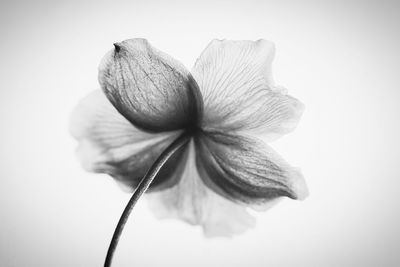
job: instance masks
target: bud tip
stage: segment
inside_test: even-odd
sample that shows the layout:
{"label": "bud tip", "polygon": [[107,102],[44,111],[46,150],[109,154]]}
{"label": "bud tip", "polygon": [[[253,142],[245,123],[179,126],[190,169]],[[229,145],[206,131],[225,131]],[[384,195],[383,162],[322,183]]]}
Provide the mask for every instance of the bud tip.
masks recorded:
{"label": "bud tip", "polygon": [[119,44],[117,43],[112,44],[114,45],[116,53],[117,52],[118,53],[119,52],[121,48]]}

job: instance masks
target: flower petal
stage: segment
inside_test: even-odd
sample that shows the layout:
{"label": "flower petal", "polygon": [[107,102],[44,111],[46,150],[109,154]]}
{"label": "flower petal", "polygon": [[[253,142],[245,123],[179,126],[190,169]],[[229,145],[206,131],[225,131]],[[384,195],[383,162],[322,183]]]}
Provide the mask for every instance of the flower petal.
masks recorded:
{"label": "flower petal", "polygon": [[111,102],[123,116],[136,126],[150,132],[158,132],[175,130],[197,124],[202,113],[202,98],[196,82],[182,64],[153,47],[144,39],[129,39],[115,45],[116,49],[109,52],[103,59],[99,67],[99,81],[103,90]]}
{"label": "flower petal", "polygon": [[201,225],[205,235],[209,237],[216,236],[223,236],[227,237],[244,232],[255,225],[255,219],[247,212],[245,207],[237,204],[215,193],[204,185],[196,169],[194,146],[191,141],[189,152],[188,159],[180,181],[178,184],[170,188],[159,192],[155,192],[147,195],[150,207],[155,213],[158,218],[176,218],[181,219],[193,225]]}
{"label": "flower petal", "polygon": [[[156,159],[167,146],[168,146],[180,132],[172,132],[160,134],[150,134],[142,131],[136,128],[117,111],[108,100],[102,91],[98,90],[93,92],[81,101],[75,109],[71,117],[70,126],[70,131],[74,138],[78,140],[79,144],[77,153],[84,168],[89,171],[100,173],[106,173],[114,177],[127,190],[132,191]],[[152,184],[151,189],[158,190],[172,185],[177,182],[178,177],[175,174],[178,164],[185,156],[184,150],[179,150],[164,166]]]}
{"label": "flower petal", "polygon": [[291,167],[270,148],[256,139],[235,135],[231,135],[215,132],[211,133],[207,133],[201,138],[197,139],[198,157],[197,164],[200,174],[204,173],[207,175],[201,175],[205,184],[216,192],[225,197],[237,202],[255,205],[269,203],[276,198],[284,196],[294,199],[304,199],[308,193],[304,180],[300,172],[296,169]]}
{"label": "flower petal", "polygon": [[303,105],[296,99],[286,94],[285,90],[274,85],[272,77],[271,65],[274,55],[274,46],[271,42],[263,40],[255,41],[240,41],[214,40],[209,44],[195,64],[192,73],[200,88],[204,101],[204,108],[203,127],[211,129],[240,130],[247,130],[259,134],[267,134],[273,136],[285,134],[294,129],[303,111]]}

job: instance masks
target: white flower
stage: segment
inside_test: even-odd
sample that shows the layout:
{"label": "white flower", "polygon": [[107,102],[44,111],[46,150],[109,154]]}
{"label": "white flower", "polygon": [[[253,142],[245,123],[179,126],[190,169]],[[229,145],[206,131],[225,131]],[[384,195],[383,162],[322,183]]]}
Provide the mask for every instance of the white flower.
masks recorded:
{"label": "white flower", "polygon": [[79,142],[78,154],[85,169],[90,171],[109,174],[129,191],[133,191],[156,159],[182,132],[188,132],[191,137],[189,142],[173,154],[157,175],[150,187],[147,195],[152,208],[159,217],[176,217],[195,225],[201,225],[208,236],[237,234],[254,225],[254,218],[245,210],[249,207],[269,206],[281,197],[304,199],[307,195],[307,189],[301,172],[290,166],[256,136],[264,135],[273,138],[288,133],[294,129],[303,111],[303,105],[296,99],[286,94],[285,90],[273,84],[271,66],[274,54],[274,45],[266,40],[252,41],[212,41],[198,59],[191,73],[181,64],[169,56],[155,49],[145,39],[130,39],[117,44],[103,59],[99,68],[99,81],[103,92],[99,90],[90,94],[76,107],[71,122],[71,133]]}

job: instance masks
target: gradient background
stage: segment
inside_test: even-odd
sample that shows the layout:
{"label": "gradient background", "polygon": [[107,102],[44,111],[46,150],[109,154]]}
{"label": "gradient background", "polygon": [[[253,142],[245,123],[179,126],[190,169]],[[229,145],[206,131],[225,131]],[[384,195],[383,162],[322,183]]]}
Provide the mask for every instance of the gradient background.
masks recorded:
{"label": "gradient background", "polygon": [[204,239],[200,229],[175,220],[157,221],[150,212],[145,201],[140,202],[128,223],[115,256],[115,266],[400,266],[400,165],[399,127],[400,73],[400,4],[395,1],[210,1],[189,2],[145,0],[124,2],[76,1],[25,1],[1,1],[0,12],[0,227],[0,266],[101,266],[113,231],[121,212],[130,196],[124,193],[106,176],[83,172],[74,154],[76,143],[68,134],[68,119],[72,109],[83,96],[97,88],[97,66],[104,53],[112,48],[112,42],[134,37],[145,37],[156,47],[170,54],[190,68],[212,38],[241,39],[268,39],[275,42],[277,50],[274,66],[275,80],[306,105],[306,110],[297,130],[271,145],[292,165],[301,167],[310,189],[310,197],[302,202],[285,200],[268,212],[257,214],[258,227],[234,239]]}

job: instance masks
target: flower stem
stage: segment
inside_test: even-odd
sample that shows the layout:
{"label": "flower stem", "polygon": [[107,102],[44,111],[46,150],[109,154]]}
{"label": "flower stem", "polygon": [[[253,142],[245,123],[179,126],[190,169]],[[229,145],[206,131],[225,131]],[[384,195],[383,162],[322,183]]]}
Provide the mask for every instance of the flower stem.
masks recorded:
{"label": "flower stem", "polygon": [[123,229],[133,208],[139,199],[142,195],[148,188],[155,177],[162,167],[173,154],[180,148],[188,142],[191,136],[188,132],[184,132],[172,143],[165,149],[153,164],[142,179],[139,184],[125,208],[120,218],[115,230],[110,244],[108,250],[104,265],[104,267],[108,267],[111,266],[113,256]]}

